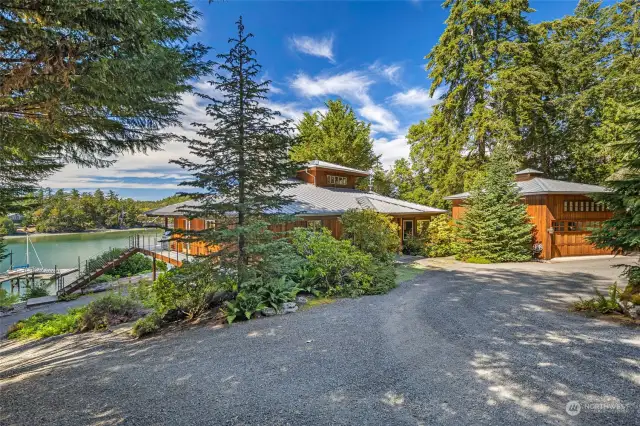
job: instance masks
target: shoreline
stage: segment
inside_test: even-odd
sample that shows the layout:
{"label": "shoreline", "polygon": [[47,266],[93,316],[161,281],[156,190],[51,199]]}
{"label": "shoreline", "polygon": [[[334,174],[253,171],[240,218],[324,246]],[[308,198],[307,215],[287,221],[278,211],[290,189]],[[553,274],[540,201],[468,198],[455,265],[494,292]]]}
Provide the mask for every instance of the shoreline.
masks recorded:
{"label": "shoreline", "polygon": [[[45,233],[28,233],[29,237],[37,237],[56,236],[79,235],[85,234],[106,233],[130,232],[135,231],[142,231],[161,230],[164,228],[154,228],[148,227],[146,228],[140,228],[118,229],[99,229],[76,232]],[[19,234],[15,234],[4,236],[3,239],[6,240],[21,238],[26,237],[27,233],[23,233]]]}

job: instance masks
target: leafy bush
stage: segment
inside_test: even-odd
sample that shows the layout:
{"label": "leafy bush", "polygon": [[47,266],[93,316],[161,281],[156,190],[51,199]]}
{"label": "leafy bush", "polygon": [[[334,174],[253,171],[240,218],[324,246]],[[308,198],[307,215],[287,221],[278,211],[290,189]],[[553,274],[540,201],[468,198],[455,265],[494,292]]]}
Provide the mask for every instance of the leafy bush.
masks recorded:
{"label": "leafy bush", "polygon": [[[122,277],[130,276],[153,271],[153,259],[140,253],[137,253],[127,259],[122,263],[110,271],[110,274]],[[157,271],[165,272],[167,269],[166,263],[162,261],[156,260],[156,265]]]}
{"label": "leafy bush", "polygon": [[16,228],[14,223],[13,222],[10,218],[5,216],[6,217],[0,217],[0,236],[9,235],[13,234],[16,232]]}
{"label": "leafy bush", "polygon": [[190,319],[202,314],[208,307],[208,301],[211,295],[219,291],[230,290],[232,283],[223,279],[210,261],[205,260],[189,263],[185,263],[182,267],[173,269],[161,275],[154,283],[152,287],[155,300],[155,308],[159,313],[163,314],[170,310],[175,310]]}
{"label": "leafy bush", "polygon": [[47,290],[47,289],[42,286],[38,286],[34,285],[34,286],[27,287],[25,293],[20,297],[23,301],[34,298],[42,297],[50,295],[49,294]]}
{"label": "leafy bush", "polygon": [[398,251],[400,247],[399,227],[390,216],[368,209],[359,210],[351,209],[345,212],[340,219],[342,223],[343,231],[343,238],[351,241],[355,247],[364,252],[372,255],[376,260],[384,262],[391,262]]}
{"label": "leafy bush", "polygon": [[457,232],[457,228],[451,219],[448,215],[443,214],[437,216],[430,221],[428,226],[424,233],[425,242],[424,249],[424,254],[429,257],[443,257],[457,254],[459,247]]}
{"label": "leafy bush", "polygon": [[389,264],[380,264],[372,263],[367,270],[367,274],[372,277],[371,285],[363,289],[364,294],[370,295],[377,294],[384,294],[396,287],[396,272],[394,266]]}
{"label": "leafy bush", "polygon": [[247,293],[243,291],[238,293],[236,297],[233,301],[226,301],[226,306],[223,310],[223,313],[230,325],[233,322],[237,319],[244,320],[249,320],[257,312],[265,308],[265,306],[260,295],[252,293]]}
{"label": "leafy bush", "polygon": [[7,332],[7,338],[12,339],[37,339],[78,331],[80,321],[86,309],[85,307],[69,309],[66,314],[52,314],[38,313],[31,316],[12,325]]}
{"label": "leafy bush", "polygon": [[633,305],[640,305],[640,294],[635,294],[631,296],[629,300]]}
{"label": "leafy bush", "polygon": [[375,267],[377,265],[372,256],[359,250],[347,240],[336,240],[328,230],[324,229],[318,232],[303,228],[296,228],[293,232],[293,243],[299,254],[305,257],[308,261],[308,269],[314,272],[305,272],[305,274],[316,275],[313,279],[315,289],[331,295],[347,296],[352,297],[364,294],[372,294],[384,291],[390,287],[385,278],[389,275],[383,275],[379,278],[371,274],[379,272]]}
{"label": "leafy bush", "polygon": [[294,282],[289,280],[285,275],[279,279],[273,279],[265,283],[258,288],[257,293],[260,296],[262,304],[273,308],[277,311],[280,311],[280,308],[283,303],[294,301],[298,293],[302,290],[297,287]]}
{"label": "leafy bush", "polygon": [[622,309],[619,303],[620,297],[619,299],[620,293],[618,288],[615,284],[609,287],[609,297],[607,297],[595,289],[596,296],[592,299],[584,300],[581,297],[579,302],[574,303],[574,309],[578,311],[591,311],[606,314],[616,312],[622,312]]}
{"label": "leafy bush", "polygon": [[162,327],[163,319],[161,315],[156,312],[152,312],[144,317],[137,320],[134,325],[131,331],[131,336],[138,338],[152,334],[158,331]]}
{"label": "leafy bush", "polygon": [[481,264],[488,264],[492,263],[491,261],[483,257],[477,256],[473,256],[465,259],[463,260],[468,263]]}
{"label": "leafy bush", "polygon": [[57,300],[63,302],[76,300],[82,295],[79,293],[71,293],[67,294],[59,295],[57,297]]}
{"label": "leafy bush", "polygon": [[88,304],[80,319],[78,326],[80,331],[85,331],[105,329],[109,326],[131,321],[140,315],[141,308],[140,304],[131,298],[114,293],[110,294],[95,300]]}
{"label": "leafy bush", "polygon": [[10,294],[4,289],[0,288],[0,308],[9,308],[15,303],[19,300],[19,296]]}
{"label": "leafy bush", "polygon": [[132,285],[128,290],[129,296],[133,299],[137,301],[147,308],[155,308],[156,302],[155,295],[153,291],[153,282],[150,280],[140,280],[137,285]]}
{"label": "leafy bush", "polygon": [[404,239],[403,244],[403,253],[409,255],[422,255],[424,252],[425,244],[425,240],[419,236],[409,236]]}

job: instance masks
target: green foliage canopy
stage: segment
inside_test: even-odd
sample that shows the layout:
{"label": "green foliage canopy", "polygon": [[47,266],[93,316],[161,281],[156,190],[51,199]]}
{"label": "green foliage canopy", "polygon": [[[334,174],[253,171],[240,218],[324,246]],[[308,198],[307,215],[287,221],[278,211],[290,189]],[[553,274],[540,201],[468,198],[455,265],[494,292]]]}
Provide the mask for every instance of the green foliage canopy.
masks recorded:
{"label": "green foliage canopy", "polygon": [[325,113],[316,112],[312,113],[305,112],[304,116],[297,126],[299,134],[300,143],[291,150],[291,159],[302,163],[314,160],[320,160],[338,164],[362,170],[370,170],[379,164],[379,156],[376,156],[373,150],[373,141],[370,136],[370,125],[358,119],[350,106],[341,100],[330,100],[325,103],[329,111]]}

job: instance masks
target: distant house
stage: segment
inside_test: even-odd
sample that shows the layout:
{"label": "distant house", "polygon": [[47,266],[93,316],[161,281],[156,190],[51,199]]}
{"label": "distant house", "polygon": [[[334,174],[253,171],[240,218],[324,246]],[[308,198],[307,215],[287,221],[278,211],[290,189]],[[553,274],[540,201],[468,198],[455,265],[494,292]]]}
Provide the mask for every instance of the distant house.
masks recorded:
{"label": "distant house", "polygon": [[[515,173],[515,180],[534,226],[534,241],[542,246],[540,257],[544,259],[566,256],[612,254],[610,249],[598,249],[584,238],[591,234],[590,229],[600,227],[602,222],[612,217],[612,212],[606,210],[605,206],[594,201],[589,195],[593,194],[607,192],[606,188],[599,186],[543,178],[543,172],[532,169],[526,169]],[[453,202],[452,215],[455,220],[460,219],[464,214],[465,209],[464,202],[470,194],[466,192],[449,196],[444,198]]]}
{"label": "distant house", "polygon": [[24,217],[25,216],[19,213],[10,213],[6,216],[13,222],[16,223],[20,223],[23,221]]}
{"label": "distant house", "polygon": [[[298,171],[294,180],[298,184],[285,190],[282,194],[293,197],[293,202],[283,207],[280,211],[267,213],[294,214],[298,219],[289,227],[325,227],[331,230],[333,237],[340,238],[342,234],[340,216],[349,209],[371,209],[392,216],[399,226],[402,240],[415,234],[419,221],[429,221],[433,216],[447,212],[439,209],[395,199],[374,193],[356,189],[357,179],[370,176],[368,172],[318,160],[309,163],[302,169]],[[206,218],[197,218],[189,220],[185,215],[185,210],[198,205],[194,200],[148,211],[147,216],[165,217],[165,227],[169,227],[169,219],[173,222],[173,229],[201,230],[211,226],[215,226],[215,222]],[[191,244],[172,242],[172,249],[192,255],[206,254],[206,249],[200,244]]]}

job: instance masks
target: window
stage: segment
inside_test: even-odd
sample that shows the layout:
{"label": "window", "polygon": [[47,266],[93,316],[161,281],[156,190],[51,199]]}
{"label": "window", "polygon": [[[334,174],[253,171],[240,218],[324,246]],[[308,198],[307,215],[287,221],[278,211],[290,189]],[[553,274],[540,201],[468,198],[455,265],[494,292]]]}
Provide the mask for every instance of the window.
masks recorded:
{"label": "window", "polygon": [[576,231],[578,230],[578,226],[579,222],[571,222],[571,221],[567,223],[567,231]]}
{"label": "window", "polygon": [[216,229],[215,220],[205,220],[205,229]]}
{"label": "window", "polygon": [[328,183],[328,184],[333,185],[337,185],[346,186],[347,184],[347,177],[341,176],[327,175]]}
{"label": "window", "polygon": [[307,228],[313,229],[314,230],[318,230],[322,228],[323,227],[322,220],[308,220],[306,223]]}
{"label": "window", "polygon": [[569,211],[572,212],[574,211],[574,203],[575,202],[571,201],[569,203]]}
{"label": "window", "polygon": [[554,232],[564,232],[565,230],[565,222],[563,221],[554,221],[553,220],[552,225]]}

